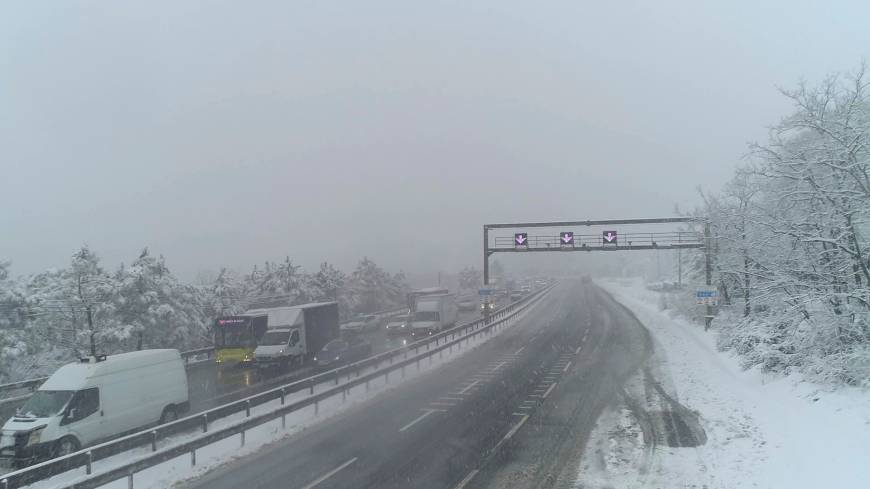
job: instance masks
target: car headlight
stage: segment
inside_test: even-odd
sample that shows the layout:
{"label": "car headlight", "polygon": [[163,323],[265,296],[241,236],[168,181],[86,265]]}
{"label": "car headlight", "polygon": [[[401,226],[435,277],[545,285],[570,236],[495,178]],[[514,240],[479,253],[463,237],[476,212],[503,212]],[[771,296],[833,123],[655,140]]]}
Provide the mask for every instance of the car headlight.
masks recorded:
{"label": "car headlight", "polygon": [[336,356],[335,359],[335,360],[339,360],[340,358],[340,356]]}
{"label": "car headlight", "polygon": [[283,349],[282,348],[279,352],[279,354],[281,354],[285,353],[285,350]]}
{"label": "car headlight", "polygon": [[29,434],[27,444],[29,446],[34,445],[40,443],[41,435],[45,427],[43,426],[32,430]]}
{"label": "car headlight", "polygon": [[313,361],[317,361],[317,356],[314,356],[313,359]]}

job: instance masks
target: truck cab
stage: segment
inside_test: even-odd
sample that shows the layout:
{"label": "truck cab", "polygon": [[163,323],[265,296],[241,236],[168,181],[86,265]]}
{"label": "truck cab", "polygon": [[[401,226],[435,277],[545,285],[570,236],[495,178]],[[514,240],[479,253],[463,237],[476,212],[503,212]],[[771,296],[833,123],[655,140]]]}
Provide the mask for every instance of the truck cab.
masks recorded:
{"label": "truck cab", "polygon": [[306,352],[305,337],[301,328],[281,328],[267,331],[262,337],[258,346],[255,351],[255,357],[258,366],[264,366],[277,364],[284,368],[295,362],[300,363]]}

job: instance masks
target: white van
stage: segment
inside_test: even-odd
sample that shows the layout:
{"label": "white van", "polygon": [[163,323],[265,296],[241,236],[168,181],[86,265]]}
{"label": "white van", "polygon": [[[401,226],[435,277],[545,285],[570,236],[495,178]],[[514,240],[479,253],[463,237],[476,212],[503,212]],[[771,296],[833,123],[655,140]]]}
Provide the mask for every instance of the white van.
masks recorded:
{"label": "white van", "polygon": [[188,388],[184,364],[178,351],[173,349],[139,351],[117,355],[85,358],[81,362],[65,365],[48,378],[13,417],[5,423],[0,434],[0,460],[15,466],[22,466],[43,458],[60,456],[143,426],[174,420],[189,409]]}

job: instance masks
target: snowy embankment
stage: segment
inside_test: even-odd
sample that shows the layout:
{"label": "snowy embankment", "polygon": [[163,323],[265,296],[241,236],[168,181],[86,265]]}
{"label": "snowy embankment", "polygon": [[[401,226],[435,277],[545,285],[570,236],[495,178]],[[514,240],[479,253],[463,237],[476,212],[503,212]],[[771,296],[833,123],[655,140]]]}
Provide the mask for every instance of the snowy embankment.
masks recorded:
{"label": "snowy embankment", "polygon": [[[659,309],[659,294],[646,289],[640,280],[602,283],[603,287],[635,314],[651,333],[656,348],[651,364],[626,387],[626,401],[603,414],[591,439],[581,466],[577,487],[683,487],[736,488],[747,487],[800,489],[867,487],[870,482],[870,393],[856,388],[834,389],[804,381],[796,375],[786,377],[766,375],[756,370],[743,371],[732,353],[717,351],[714,330],[705,333],[702,325],[694,324]],[[696,416],[707,439],[696,446],[682,446],[678,443],[646,440],[655,429],[655,418],[661,411],[638,408],[637,396],[631,399],[653,375],[658,376],[674,404],[684,406],[689,416]]]}

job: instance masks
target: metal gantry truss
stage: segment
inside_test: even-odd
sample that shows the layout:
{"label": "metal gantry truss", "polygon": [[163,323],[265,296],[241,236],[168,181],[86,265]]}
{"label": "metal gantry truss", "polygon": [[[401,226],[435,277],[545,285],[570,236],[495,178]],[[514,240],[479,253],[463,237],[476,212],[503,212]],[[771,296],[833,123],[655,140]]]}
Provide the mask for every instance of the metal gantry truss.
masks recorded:
{"label": "metal gantry truss", "polygon": [[[483,224],[483,262],[484,284],[489,285],[489,257],[495,253],[507,252],[520,253],[530,252],[601,251],[628,251],[674,249],[704,249],[706,261],[706,283],[711,286],[712,278],[710,257],[711,241],[710,228],[707,219],[690,217],[660,218],[542,222]],[[693,223],[705,225],[703,234],[692,231],[648,232],[622,233],[620,228],[615,243],[609,243],[600,235],[576,233],[577,228],[596,226],[629,226],[671,223]],[[567,245],[562,242],[559,234],[528,235],[523,245],[517,245],[513,236],[495,236],[491,247],[489,232],[496,229],[512,229],[523,232],[536,228],[559,228],[560,232],[567,231],[574,232],[573,243]],[[707,306],[706,324],[708,328],[713,317],[711,306]]]}

